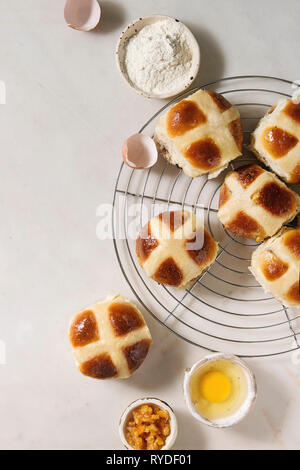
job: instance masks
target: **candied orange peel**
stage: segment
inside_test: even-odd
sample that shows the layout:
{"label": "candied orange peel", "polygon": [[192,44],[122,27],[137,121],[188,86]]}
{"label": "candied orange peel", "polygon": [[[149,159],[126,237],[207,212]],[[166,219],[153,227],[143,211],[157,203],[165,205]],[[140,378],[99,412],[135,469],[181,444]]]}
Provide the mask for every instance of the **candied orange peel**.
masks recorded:
{"label": "candied orange peel", "polygon": [[143,404],[132,411],[132,413],[127,422],[125,433],[126,439],[130,446],[136,450],[159,450],[163,448],[166,442],[167,437],[170,435],[170,417],[168,411],[154,404]]}

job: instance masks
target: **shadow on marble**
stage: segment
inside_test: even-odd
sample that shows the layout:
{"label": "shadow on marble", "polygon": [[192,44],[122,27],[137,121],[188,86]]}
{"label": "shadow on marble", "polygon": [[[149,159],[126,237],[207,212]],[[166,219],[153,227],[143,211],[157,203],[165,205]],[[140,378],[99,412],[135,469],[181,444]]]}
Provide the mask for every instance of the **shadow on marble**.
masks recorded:
{"label": "shadow on marble", "polygon": [[199,86],[212,81],[217,80],[223,77],[224,65],[224,56],[220,46],[213,34],[194,23],[186,23],[195,36],[200,46],[201,52],[201,60],[199,73],[192,85],[192,88]]}
{"label": "shadow on marble", "polygon": [[96,28],[91,33],[98,34],[107,34],[120,28],[124,22],[125,18],[125,8],[121,5],[113,1],[100,1],[101,11],[101,18],[100,22]]}
{"label": "shadow on marble", "polygon": [[205,438],[203,428],[201,430],[201,424],[196,420],[191,417],[191,416],[187,409],[186,412],[183,408],[182,410],[175,410],[176,415],[178,423],[178,436],[174,446],[173,450],[201,450],[205,449]]}
{"label": "shadow on marble", "polygon": [[268,445],[276,443],[278,448],[285,449],[285,445],[281,439],[281,430],[283,427],[287,409],[289,402],[289,398],[283,382],[279,382],[268,370],[266,366],[265,368],[255,365],[254,370],[256,375],[258,388],[258,394],[255,406],[248,416],[244,421],[232,428],[232,432],[239,434],[243,434],[248,438],[255,439],[262,444]]}
{"label": "shadow on marble", "polygon": [[141,309],[144,316],[150,329],[153,341],[147,358],[142,366],[134,375],[127,384],[135,389],[146,391],[148,395],[160,393],[165,389],[169,389],[172,384],[178,386],[178,378],[181,385],[183,381],[184,371],[186,367],[187,344],[163,327],[155,320],[148,315]]}

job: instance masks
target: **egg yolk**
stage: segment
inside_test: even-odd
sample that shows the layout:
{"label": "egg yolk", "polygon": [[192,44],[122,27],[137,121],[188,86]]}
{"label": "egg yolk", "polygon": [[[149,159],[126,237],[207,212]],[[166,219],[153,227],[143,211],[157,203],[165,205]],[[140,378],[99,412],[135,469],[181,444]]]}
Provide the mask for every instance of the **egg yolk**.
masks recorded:
{"label": "egg yolk", "polygon": [[229,396],[231,392],[231,381],[226,375],[219,371],[209,371],[201,378],[200,385],[200,392],[203,398],[209,402],[218,403],[225,401]]}

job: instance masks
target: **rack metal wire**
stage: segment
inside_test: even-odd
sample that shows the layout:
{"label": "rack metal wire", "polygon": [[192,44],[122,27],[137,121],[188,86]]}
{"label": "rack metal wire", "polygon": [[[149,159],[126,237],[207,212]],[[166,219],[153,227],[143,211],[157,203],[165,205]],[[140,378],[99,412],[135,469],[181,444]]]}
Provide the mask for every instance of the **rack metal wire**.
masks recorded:
{"label": "rack metal wire", "polygon": [[[114,193],[112,225],[114,246],[119,264],[125,278],[142,306],[163,325],[188,342],[211,351],[222,351],[234,353],[242,357],[262,357],[278,355],[299,349],[300,313],[281,304],[261,288],[248,269],[252,253],[258,243],[234,236],[223,227],[217,217],[219,191],[224,177],[224,172],[216,179],[210,180],[205,176],[193,179],[186,176],[181,170],[160,159],[156,166],[148,170],[133,170],[122,164],[118,175]],[[185,292],[157,284],[146,276],[137,261],[135,251],[135,239],[141,227],[154,215],[172,208],[190,210],[203,218],[211,234],[219,243],[219,250],[216,261]],[[282,97],[290,97],[293,83],[288,80],[265,76],[236,76],[215,81],[201,87],[222,93],[239,109],[244,128],[244,156],[232,162],[230,168],[234,168],[256,159],[247,149],[248,140],[259,119]],[[168,107],[192,93],[193,89],[174,99],[149,119],[139,132],[153,135],[156,120]]]}

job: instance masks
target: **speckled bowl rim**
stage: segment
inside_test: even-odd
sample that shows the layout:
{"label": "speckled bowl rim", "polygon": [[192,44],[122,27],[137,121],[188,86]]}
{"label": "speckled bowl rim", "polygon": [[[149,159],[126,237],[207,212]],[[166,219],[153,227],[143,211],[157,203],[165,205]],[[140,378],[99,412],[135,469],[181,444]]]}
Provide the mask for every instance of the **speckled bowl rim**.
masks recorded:
{"label": "speckled bowl rim", "polygon": [[[116,50],[116,61],[120,72],[126,82],[130,87],[141,95],[148,98],[165,99],[173,97],[183,92],[188,88],[189,88],[196,78],[198,74],[200,65],[201,57],[200,47],[194,35],[188,27],[183,23],[175,18],[165,15],[154,14],[156,15],[146,16],[135,20],[126,27],[121,34]],[[169,19],[179,23],[184,27],[189,37],[189,39],[192,49],[192,58],[191,78],[188,83],[171,93],[157,94],[150,94],[141,90],[132,83],[127,75],[122,58],[122,53],[124,50],[124,45],[129,38],[138,32],[145,26],[161,20],[165,20]]]}
{"label": "speckled bowl rim", "polygon": [[[215,353],[204,357],[198,361],[190,368],[186,370],[183,385],[185,400],[188,408],[193,417],[204,424],[217,428],[226,428],[235,425],[244,419],[248,414],[254,405],[257,395],[257,386],[255,376],[248,364],[235,355],[223,353]],[[189,389],[191,377],[201,368],[209,363],[218,361],[223,360],[232,362],[240,366],[244,372],[248,380],[249,385],[247,398],[241,406],[239,410],[244,406],[243,412],[237,412],[225,419],[220,423],[211,421],[202,416],[196,409],[192,402]],[[244,405],[248,399],[248,406]]]}
{"label": "speckled bowl rim", "polygon": [[126,439],[124,429],[130,413],[136,408],[141,405],[146,403],[151,404],[149,403],[155,404],[169,412],[170,420],[170,435],[167,437],[165,445],[163,446],[161,450],[168,450],[172,448],[176,440],[178,432],[178,425],[177,421],[176,416],[172,408],[164,401],[157,398],[151,397],[145,397],[136,400],[129,404],[122,414],[119,423],[119,434],[122,442],[126,449],[131,450],[136,450],[130,446]]}

